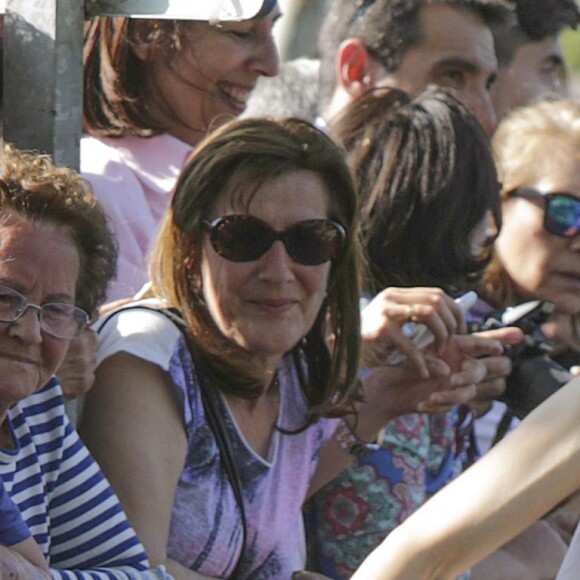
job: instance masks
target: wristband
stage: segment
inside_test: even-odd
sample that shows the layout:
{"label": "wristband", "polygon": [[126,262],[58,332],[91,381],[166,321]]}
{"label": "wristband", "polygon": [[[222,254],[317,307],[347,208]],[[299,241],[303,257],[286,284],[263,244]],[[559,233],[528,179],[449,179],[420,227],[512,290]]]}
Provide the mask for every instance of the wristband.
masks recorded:
{"label": "wristband", "polygon": [[377,443],[366,443],[358,438],[344,419],[341,419],[339,424],[335,432],[335,438],[340,448],[344,451],[356,457],[367,456],[380,449],[380,445]]}

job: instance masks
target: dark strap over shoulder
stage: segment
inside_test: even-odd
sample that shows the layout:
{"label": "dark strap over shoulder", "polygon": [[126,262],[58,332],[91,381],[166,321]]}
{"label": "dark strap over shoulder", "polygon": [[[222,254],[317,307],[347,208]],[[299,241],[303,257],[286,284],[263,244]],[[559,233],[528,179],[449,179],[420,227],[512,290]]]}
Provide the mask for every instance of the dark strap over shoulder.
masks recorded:
{"label": "dark strap over shoulder", "polygon": [[114,311],[107,316],[97,329],[99,334],[108,322],[117,314],[124,311],[140,309],[158,312],[170,320],[179,330],[183,336],[185,343],[188,347],[194,363],[194,368],[200,389],[201,398],[207,422],[215,437],[218,447],[220,456],[230,482],[240,514],[242,526],[242,547],[234,571],[230,576],[233,580],[239,576],[239,568],[247,548],[247,520],[244,505],[241,482],[234,460],[230,442],[223,423],[220,419],[216,403],[212,395],[213,391],[207,369],[197,352],[191,345],[186,333],[186,325],[179,310],[172,308],[155,307],[143,304],[133,303]]}

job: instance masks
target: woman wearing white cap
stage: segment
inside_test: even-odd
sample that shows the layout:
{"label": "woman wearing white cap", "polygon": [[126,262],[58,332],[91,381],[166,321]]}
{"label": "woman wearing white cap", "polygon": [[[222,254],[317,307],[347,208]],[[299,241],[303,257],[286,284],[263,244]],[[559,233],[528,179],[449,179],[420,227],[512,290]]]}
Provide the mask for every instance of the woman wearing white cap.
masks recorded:
{"label": "woman wearing white cap", "polygon": [[86,23],[84,57],[85,77],[84,130],[86,135],[81,144],[81,171],[91,183],[97,197],[103,205],[119,242],[118,280],[109,288],[109,299],[132,296],[147,280],[145,259],[160,217],[169,202],[178,173],[192,149],[212,128],[243,113],[247,101],[260,76],[274,76],[278,70],[278,55],[271,31],[280,14],[276,0],[207,0],[185,3],[174,0],[166,3],[163,19],[122,17],[97,17]]}

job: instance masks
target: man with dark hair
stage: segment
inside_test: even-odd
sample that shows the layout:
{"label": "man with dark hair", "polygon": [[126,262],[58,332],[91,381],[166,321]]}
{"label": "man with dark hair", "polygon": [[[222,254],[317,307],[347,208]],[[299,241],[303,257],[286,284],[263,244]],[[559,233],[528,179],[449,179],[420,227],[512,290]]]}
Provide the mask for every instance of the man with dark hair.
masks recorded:
{"label": "man with dark hair", "polygon": [[566,95],[566,71],[559,38],[561,32],[567,28],[576,28],[580,22],[580,12],[575,0],[515,0],[513,9],[507,18],[491,27],[494,37],[495,47],[499,67],[497,80],[491,90],[492,98],[498,117],[502,117],[513,108],[525,105],[539,98],[552,96],[556,97]]}
{"label": "man with dark hair", "polygon": [[490,27],[505,18],[507,5],[501,0],[436,0],[428,2],[424,0],[334,0],[321,29],[319,49],[321,59],[320,88],[321,113],[328,120],[368,89],[378,86],[393,86],[417,95],[429,84],[435,84],[451,90],[475,114],[486,131],[490,134],[495,127],[497,120],[489,91],[497,75],[497,62]]}

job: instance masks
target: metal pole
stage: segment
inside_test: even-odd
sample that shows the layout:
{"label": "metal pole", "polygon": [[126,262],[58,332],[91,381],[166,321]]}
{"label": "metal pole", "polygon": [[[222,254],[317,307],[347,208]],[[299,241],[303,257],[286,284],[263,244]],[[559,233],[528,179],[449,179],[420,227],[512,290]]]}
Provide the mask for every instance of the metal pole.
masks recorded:
{"label": "metal pole", "polygon": [[80,0],[6,0],[5,15],[4,139],[22,149],[33,149],[53,155],[55,163],[79,169],[79,146],[82,122],[82,56],[84,8]]}

